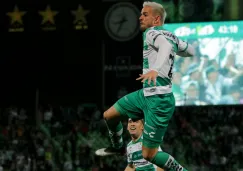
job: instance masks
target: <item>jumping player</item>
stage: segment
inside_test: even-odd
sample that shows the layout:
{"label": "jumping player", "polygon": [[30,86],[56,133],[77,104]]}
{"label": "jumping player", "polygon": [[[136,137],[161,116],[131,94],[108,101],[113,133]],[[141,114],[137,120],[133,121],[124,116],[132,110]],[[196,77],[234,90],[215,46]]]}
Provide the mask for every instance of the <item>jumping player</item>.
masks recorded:
{"label": "jumping player", "polygon": [[123,128],[120,120],[125,116],[134,119],[139,119],[144,118],[145,122],[144,126],[142,148],[142,154],[145,159],[161,168],[171,171],[187,171],[184,167],[179,164],[171,155],[158,149],[162,142],[170,120],[174,112],[175,106],[175,100],[172,91],[172,82],[174,58],[175,58],[176,54],[183,57],[189,57],[194,55],[194,50],[192,46],[181,40],[176,36],[168,31],[164,31],[163,26],[166,16],[165,10],[161,4],[153,2],[144,2],[140,18],[140,27],[143,32],[143,72],[137,80],[141,80],[143,84],[143,88],[127,95],[118,100],[111,108],[104,112],[104,119],[109,131],[110,139],[111,137],[112,146],[107,148],[100,149],[96,151],[96,155],[104,156],[124,153],[125,149],[122,137]]}

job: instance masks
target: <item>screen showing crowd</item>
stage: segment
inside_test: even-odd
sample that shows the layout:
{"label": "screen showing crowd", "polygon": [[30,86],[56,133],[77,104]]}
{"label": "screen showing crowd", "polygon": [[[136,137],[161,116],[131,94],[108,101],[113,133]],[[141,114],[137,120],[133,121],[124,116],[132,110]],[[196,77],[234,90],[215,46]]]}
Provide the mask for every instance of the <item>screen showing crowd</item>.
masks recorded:
{"label": "screen showing crowd", "polygon": [[163,27],[167,30],[172,32],[181,39],[187,41],[195,47],[196,53],[193,58],[184,58],[177,56],[174,61],[173,90],[176,100],[176,106],[187,105],[216,105],[239,104],[243,104],[243,21],[235,21],[233,22],[220,22],[198,23],[167,24]]}

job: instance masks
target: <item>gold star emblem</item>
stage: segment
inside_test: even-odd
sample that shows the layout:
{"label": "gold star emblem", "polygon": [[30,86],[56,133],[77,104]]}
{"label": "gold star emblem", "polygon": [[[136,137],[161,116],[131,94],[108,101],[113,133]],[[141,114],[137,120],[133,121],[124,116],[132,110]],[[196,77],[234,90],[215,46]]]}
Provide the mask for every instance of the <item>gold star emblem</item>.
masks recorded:
{"label": "gold star emblem", "polygon": [[23,11],[19,11],[18,7],[17,6],[16,4],[13,11],[14,12],[8,12],[7,14],[11,19],[11,25],[15,23],[15,22],[21,24],[22,26],[23,23],[22,18],[25,14],[27,12]]}
{"label": "gold star emblem", "polygon": [[72,13],[75,17],[74,24],[78,23],[79,22],[83,23],[84,24],[88,23],[87,22],[86,17],[86,15],[91,11],[83,9],[84,8],[80,5],[79,5],[77,10],[75,11],[71,11]]}
{"label": "gold star emblem", "polygon": [[45,11],[40,11],[39,14],[43,17],[42,24],[49,22],[52,24],[55,24],[54,17],[59,13],[56,11],[52,11],[49,5],[47,6]]}

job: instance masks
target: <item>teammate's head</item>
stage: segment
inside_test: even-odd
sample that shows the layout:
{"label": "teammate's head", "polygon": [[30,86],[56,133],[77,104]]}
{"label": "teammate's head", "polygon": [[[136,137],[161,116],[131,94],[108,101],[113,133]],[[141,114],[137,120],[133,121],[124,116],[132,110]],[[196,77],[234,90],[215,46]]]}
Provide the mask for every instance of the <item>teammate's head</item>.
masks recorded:
{"label": "teammate's head", "polygon": [[130,117],[128,120],[128,126],[127,128],[130,134],[133,139],[136,139],[140,137],[143,131],[144,127],[143,120],[132,120]]}
{"label": "teammate's head", "polygon": [[142,8],[140,19],[139,17],[140,23],[140,29],[143,31],[150,27],[156,26],[160,26],[163,25],[166,17],[166,12],[164,8],[161,4],[154,2],[148,2],[148,1],[143,3],[143,10]]}

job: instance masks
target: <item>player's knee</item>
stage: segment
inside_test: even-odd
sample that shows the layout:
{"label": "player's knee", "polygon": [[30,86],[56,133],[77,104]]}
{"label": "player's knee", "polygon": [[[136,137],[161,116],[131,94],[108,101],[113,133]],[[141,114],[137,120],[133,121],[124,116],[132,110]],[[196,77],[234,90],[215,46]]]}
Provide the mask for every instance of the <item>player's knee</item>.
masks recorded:
{"label": "player's knee", "polygon": [[119,118],[120,114],[113,106],[107,110],[103,113],[103,118],[107,120],[116,119],[114,118]]}
{"label": "player's knee", "polygon": [[109,114],[106,110],[103,114],[103,118],[107,120],[109,120]]}
{"label": "player's knee", "polygon": [[157,151],[156,149],[144,149],[143,147],[142,154],[143,158],[148,161],[151,161],[154,157],[156,155]]}

